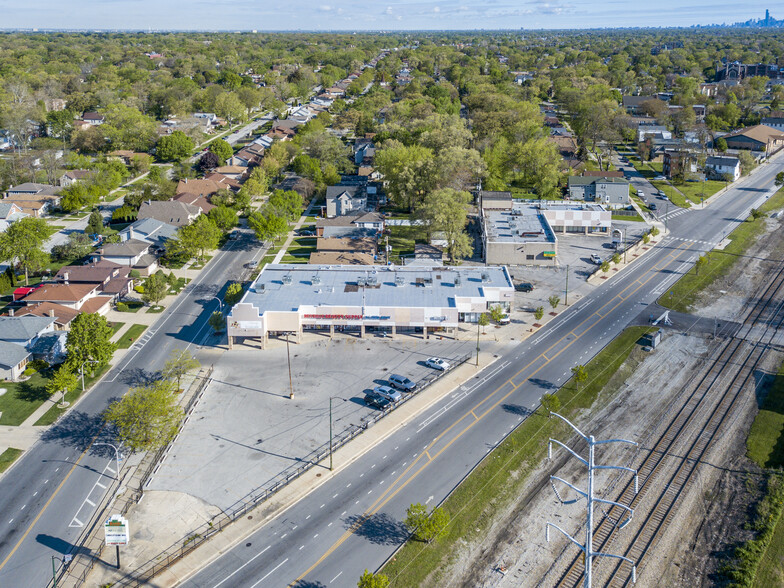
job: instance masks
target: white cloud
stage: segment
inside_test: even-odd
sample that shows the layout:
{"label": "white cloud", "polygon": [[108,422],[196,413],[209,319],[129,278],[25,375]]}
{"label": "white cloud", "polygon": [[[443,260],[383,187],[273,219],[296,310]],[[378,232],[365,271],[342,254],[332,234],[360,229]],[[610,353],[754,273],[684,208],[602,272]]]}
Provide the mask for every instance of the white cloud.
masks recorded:
{"label": "white cloud", "polygon": [[440,8],[439,6],[435,6],[433,9],[434,14],[435,13],[439,13],[441,9]]}
{"label": "white cloud", "polygon": [[331,11],[333,8],[332,6],[328,5],[320,5],[319,8],[320,11],[327,12]]}

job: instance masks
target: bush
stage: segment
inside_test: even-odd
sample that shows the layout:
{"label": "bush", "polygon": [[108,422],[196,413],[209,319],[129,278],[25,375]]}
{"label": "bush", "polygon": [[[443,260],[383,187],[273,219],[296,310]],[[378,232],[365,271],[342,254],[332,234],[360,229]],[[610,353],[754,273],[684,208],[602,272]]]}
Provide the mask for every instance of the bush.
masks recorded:
{"label": "bush", "polygon": [[141,276],[140,271],[136,269],[132,269],[129,273],[129,277],[133,279],[137,279],[141,278]]}
{"label": "bush", "polygon": [[135,286],[134,289],[137,293],[143,294],[144,292],[144,286],[142,285],[137,285],[139,286]]}
{"label": "bush", "polygon": [[129,310],[129,305],[124,302],[117,302],[116,306],[116,310],[119,312],[128,312]]}
{"label": "bush", "polygon": [[44,360],[40,359],[35,359],[28,363],[27,368],[36,371],[40,371],[44,370],[49,367],[50,364]]}

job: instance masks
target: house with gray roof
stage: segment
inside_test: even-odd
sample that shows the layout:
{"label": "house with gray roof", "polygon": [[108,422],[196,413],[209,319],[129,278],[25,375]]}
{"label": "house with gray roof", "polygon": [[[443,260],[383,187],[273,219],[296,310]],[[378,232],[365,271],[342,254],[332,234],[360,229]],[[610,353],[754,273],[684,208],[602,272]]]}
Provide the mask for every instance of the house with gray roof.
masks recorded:
{"label": "house with gray roof", "polygon": [[158,248],[162,248],[168,240],[176,237],[178,227],[153,218],[145,218],[136,221],[121,231],[119,234],[121,242],[127,241],[131,239],[147,242]]}
{"label": "house with gray roof", "polygon": [[9,343],[14,343],[26,348],[29,348],[42,334],[54,331],[55,318],[30,315],[24,316],[0,316],[0,340]]}
{"label": "house with gray roof", "polygon": [[178,227],[188,225],[199,216],[202,212],[201,208],[193,205],[178,201],[148,201],[141,204],[137,217],[139,220],[150,218]]}
{"label": "house with gray roof", "polygon": [[17,344],[0,341],[0,379],[8,381],[13,381],[18,380],[24,371],[25,367],[33,355],[22,346]]}
{"label": "house with gray roof", "polygon": [[629,189],[630,183],[624,179],[612,177],[570,176],[568,180],[568,190],[570,199],[594,202],[600,203],[610,208],[620,208],[628,206],[630,202]]}
{"label": "house with gray roof", "polygon": [[5,231],[12,223],[22,219],[31,215],[24,212],[17,203],[0,201],[0,232]]}
{"label": "house with gray roof", "polygon": [[117,243],[108,243],[98,250],[98,255],[100,259],[109,261],[138,270],[142,276],[147,276],[156,271],[157,267],[157,258],[150,251],[152,244],[148,242],[133,238]]}
{"label": "house with gray roof", "polygon": [[367,206],[367,198],[364,185],[340,185],[338,186],[328,186],[326,193],[326,216],[329,218],[364,212]]}

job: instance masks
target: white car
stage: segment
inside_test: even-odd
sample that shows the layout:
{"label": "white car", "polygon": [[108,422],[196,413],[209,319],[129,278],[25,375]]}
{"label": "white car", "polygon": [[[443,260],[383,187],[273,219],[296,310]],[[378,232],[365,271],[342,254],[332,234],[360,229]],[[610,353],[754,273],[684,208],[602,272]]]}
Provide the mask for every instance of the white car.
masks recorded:
{"label": "white car", "polygon": [[397,402],[402,399],[402,395],[399,391],[387,386],[380,385],[382,386],[377,386],[373,389],[373,393],[392,402]]}
{"label": "white car", "polygon": [[658,175],[653,178],[655,182],[656,181],[666,181],[666,177],[662,175]]}
{"label": "white car", "polygon": [[592,263],[599,265],[601,265],[603,262],[602,258],[597,254],[591,254],[590,259]]}
{"label": "white car", "polygon": [[440,371],[445,371],[450,368],[450,364],[444,360],[440,358],[435,357],[431,357],[424,362],[427,366]]}

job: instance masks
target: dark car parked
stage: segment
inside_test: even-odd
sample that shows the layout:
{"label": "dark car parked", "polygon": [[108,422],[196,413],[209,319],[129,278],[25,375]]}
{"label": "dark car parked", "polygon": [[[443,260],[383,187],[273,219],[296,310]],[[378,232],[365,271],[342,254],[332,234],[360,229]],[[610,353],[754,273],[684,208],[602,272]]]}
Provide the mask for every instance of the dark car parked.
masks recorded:
{"label": "dark car parked", "polygon": [[364,396],[364,401],[367,405],[378,409],[383,410],[392,403],[390,400],[379,395],[375,393],[369,393]]}
{"label": "dark car parked", "polygon": [[534,287],[533,284],[525,282],[521,282],[523,283],[515,284],[515,290],[519,292],[523,292],[525,293],[533,291]]}

